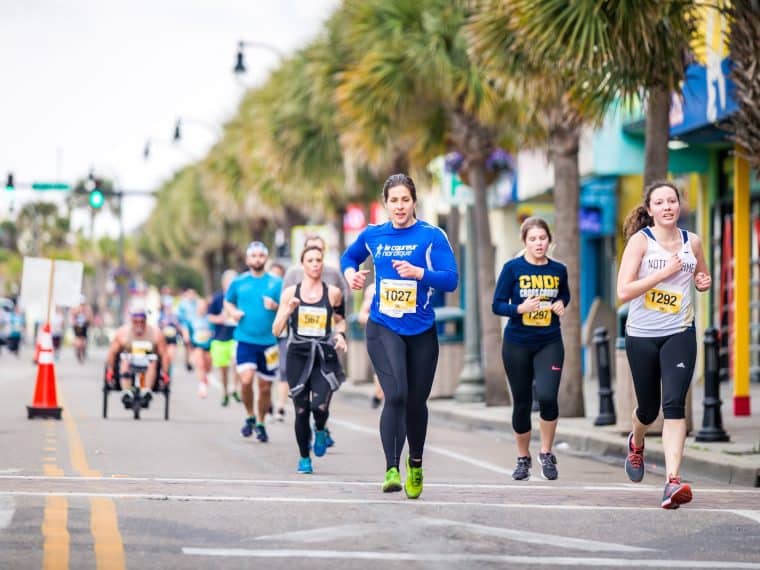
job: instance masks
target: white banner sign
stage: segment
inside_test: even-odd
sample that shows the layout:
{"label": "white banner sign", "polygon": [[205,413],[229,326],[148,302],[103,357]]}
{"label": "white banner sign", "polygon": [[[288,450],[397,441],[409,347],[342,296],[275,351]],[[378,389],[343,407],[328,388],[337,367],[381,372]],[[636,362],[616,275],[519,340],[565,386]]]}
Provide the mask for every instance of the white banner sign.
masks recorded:
{"label": "white banner sign", "polygon": [[[81,296],[83,272],[83,262],[56,260],[44,258],[24,257],[23,270],[21,289],[21,303],[28,313],[40,317],[47,317],[48,301],[52,301],[54,307],[72,307],[78,305]],[[50,289],[52,283],[52,295]]]}

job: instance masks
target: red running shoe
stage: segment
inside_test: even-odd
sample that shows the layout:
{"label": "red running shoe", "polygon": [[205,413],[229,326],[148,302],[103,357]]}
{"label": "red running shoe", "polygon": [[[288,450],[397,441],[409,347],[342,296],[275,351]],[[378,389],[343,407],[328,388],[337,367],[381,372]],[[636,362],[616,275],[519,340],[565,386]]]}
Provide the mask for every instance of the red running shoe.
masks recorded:
{"label": "red running shoe", "polygon": [[692,500],[692,491],[689,485],[681,482],[681,477],[670,475],[668,482],[665,486],[661,506],[666,509],[676,509]]}

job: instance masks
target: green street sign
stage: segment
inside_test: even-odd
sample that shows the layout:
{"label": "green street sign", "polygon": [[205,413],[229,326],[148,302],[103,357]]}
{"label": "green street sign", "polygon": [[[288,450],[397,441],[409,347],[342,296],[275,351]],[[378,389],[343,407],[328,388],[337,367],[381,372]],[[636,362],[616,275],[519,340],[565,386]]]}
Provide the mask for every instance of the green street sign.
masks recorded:
{"label": "green street sign", "polygon": [[33,190],[70,190],[70,185],[65,183],[36,182],[33,182],[31,186]]}
{"label": "green street sign", "polygon": [[94,209],[98,209],[102,207],[105,201],[104,195],[102,191],[98,189],[90,191],[88,198],[89,205]]}

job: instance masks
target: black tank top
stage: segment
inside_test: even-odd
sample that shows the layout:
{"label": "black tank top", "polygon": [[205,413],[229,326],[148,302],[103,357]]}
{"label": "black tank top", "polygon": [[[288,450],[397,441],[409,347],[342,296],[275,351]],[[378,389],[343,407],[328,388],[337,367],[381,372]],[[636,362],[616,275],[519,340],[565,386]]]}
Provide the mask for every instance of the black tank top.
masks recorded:
{"label": "black tank top", "polygon": [[316,303],[307,303],[301,297],[301,283],[297,283],[294,295],[300,302],[299,306],[291,315],[289,319],[289,326],[294,338],[318,340],[328,338],[331,334],[331,329],[333,313],[333,308],[330,303],[327,285],[322,281],[323,295]]}

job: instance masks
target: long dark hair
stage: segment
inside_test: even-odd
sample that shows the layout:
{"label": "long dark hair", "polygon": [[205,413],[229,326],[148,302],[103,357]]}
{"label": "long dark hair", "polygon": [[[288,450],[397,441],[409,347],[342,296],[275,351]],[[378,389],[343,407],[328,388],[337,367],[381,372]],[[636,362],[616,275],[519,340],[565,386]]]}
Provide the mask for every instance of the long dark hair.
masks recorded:
{"label": "long dark hair", "polygon": [[654,221],[648,212],[651,196],[654,190],[663,187],[671,188],[675,192],[679,205],[681,201],[680,193],[677,187],[671,182],[664,180],[659,180],[651,183],[646,187],[643,201],[629,213],[624,222],[623,227],[623,233],[626,240],[644,227],[650,227],[654,225]]}

